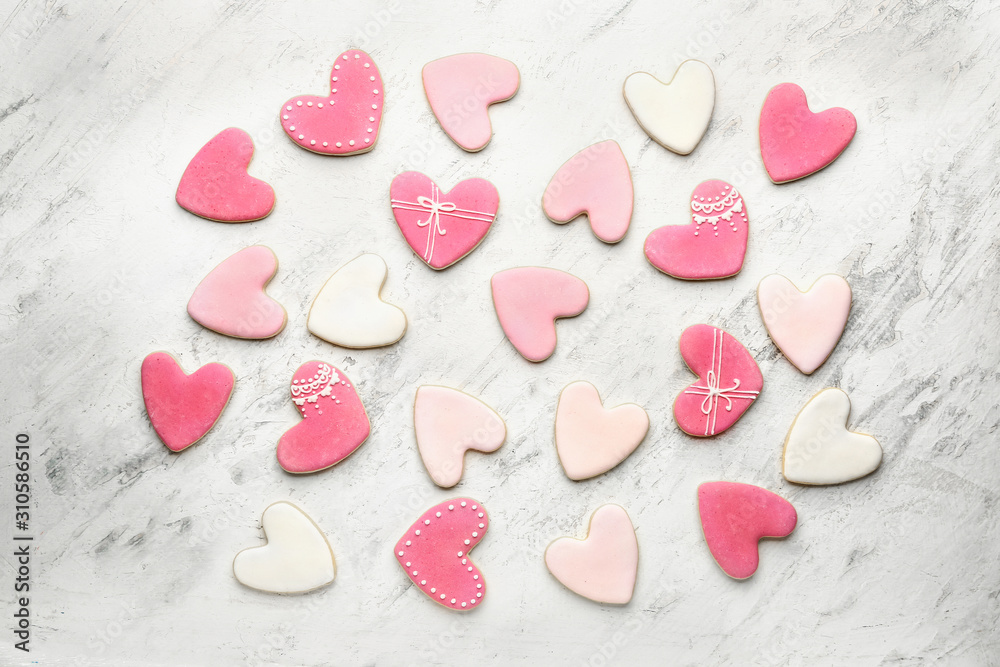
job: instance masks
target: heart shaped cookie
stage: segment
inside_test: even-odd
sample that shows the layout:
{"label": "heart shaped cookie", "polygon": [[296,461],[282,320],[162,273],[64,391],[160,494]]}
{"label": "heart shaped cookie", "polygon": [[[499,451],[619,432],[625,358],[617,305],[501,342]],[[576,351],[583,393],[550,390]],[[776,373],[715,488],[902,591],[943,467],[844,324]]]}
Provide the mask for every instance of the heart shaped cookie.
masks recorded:
{"label": "heart shaped cookie", "polygon": [[644,409],[632,403],[617,406],[610,409],[605,408],[596,387],[587,381],[578,381],[567,385],[560,394],[555,417],[555,440],[557,453],[566,475],[572,480],[584,480],[609,471],[627,458],[645,438],[649,427],[649,418]]}
{"label": "heart shaped cookie", "polygon": [[490,182],[480,178],[465,179],[444,194],[430,178],[419,172],[409,171],[395,176],[390,187],[390,198],[394,217],[406,241],[428,266],[439,271],[457,262],[477,247],[489,230],[496,216],[499,204],[499,193]]}
{"label": "heart shaped cookie", "polygon": [[421,73],[426,96],[434,114],[445,133],[462,149],[469,152],[481,151],[491,140],[492,130],[488,109],[490,105],[511,99],[519,88],[519,71],[513,63],[502,58],[480,53],[465,53],[445,57],[426,64]]}
{"label": "heart shaped cookie", "polygon": [[700,437],[716,435],[726,430],[736,422],[757,398],[763,386],[763,377],[754,359],[740,342],[722,330],[704,323],[686,328],[680,337],[680,351],[685,362],[692,371],[699,376],[699,381],[692,384],[679,394],[674,403],[673,410],[677,425],[687,434]]}
{"label": "heart shaped cookie", "polygon": [[482,602],[486,589],[481,573],[469,557],[469,553],[482,539],[489,525],[489,518],[484,508],[475,500],[468,498],[456,498],[441,503],[429,509],[408,529],[395,546],[396,558],[410,579],[420,591],[442,606],[459,611],[472,609]]}
{"label": "heart shaped cookie", "polygon": [[277,459],[283,469],[291,473],[311,473],[323,470],[339,463],[364,443],[370,434],[370,422],[360,398],[346,375],[325,362],[311,361],[300,366],[293,377],[290,389],[292,399],[304,419],[282,435],[277,446]]}
{"label": "heart shaped cookie", "polygon": [[600,507],[592,514],[586,538],[582,540],[566,537],[555,540],[546,549],[544,559],[549,572],[565,586],[575,593],[597,602],[612,604],[626,604],[631,600],[637,575],[638,557],[638,544],[633,526],[625,509],[618,505],[608,504]]}
{"label": "heart shaped cookie", "polygon": [[633,210],[633,187],[629,165],[618,143],[611,139],[590,146],[577,153],[559,169],[550,181],[543,195],[542,205],[546,216],[556,224],[564,224],[585,213],[588,217],[594,234],[602,241],[615,244],[622,239],[628,230]]}
{"label": "heart shaped cookie", "polygon": [[227,128],[214,137],[200,149],[184,171],[176,192],[176,201],[181,207],[198,216],[218,222],[246,222],[262,219],[271,213],[275,203],[275,195],[272,187],[262,180],[250,176],[246,171],[254,153],[254,146],[250,135],[238,128]]}
{"label": "heart shaped cookie", "polygon": [[502,446],[506,437],[506,426],[500,415],[482,401],[459,390],[443,386],[423,385],[417,389],[414,404],[414,428],[417,445],[423,463],[434,483],[443,488],[453,487],[459,482],[463,473],[465,452],[471,450],[490,454]]}
{"label": "heart shaped cookie", "polygon": [[652,231],[646,239],[644,251],[648,261],[659,270],[673,277],[688,280],[718,279],[733,276],[741,270],[746,253],[748,237],[748,214],[742,197],[735,187],[721,180],[710,180],[699,184],[693,191],[690,204],[691,224],[664,226]]}
{"label": "heart shaped cookie", "polygon": [[491,279],[492,294],[496,312],[504,333],[520,354],[526,359],[533,362],[545,361],[554,352],[557,340],[555,322],[557,318],[574,317],[583,312],[589,301],[589,291],[585,282],[568,273],[554,269],[539,267],[519,267],[499,272]]}
{"label": "heart shaped cookie", "polygon": [[390,345],[401,339],[407,329],[407,318],[401,309],[382,300],[379,293],[387,278],[387,266],[380,256],[373,254],[363,254],[338,269],[326,282],[314,300],[308,315],[307,327],[310,332],[320,338],[338,346],[350,348],[370,348]]}
{"label": "heart shaped cookie", "polygon": [[778,184],[793,181],[817,172],[832,163],[848,146],[856,133],[857,125],[856,118],[850,111],[837,107],[817,113],[810,112],[804,91],[798,85],[791,83],[781,83],[770,90],[762,107],[759,123],[759,136],[762,161],[771,180]]}
{"label": "heart shaped cookie", "polygon": [[265,339],[275,336],[283,330],[287,321],[287,313],[281,305],[266,294],[265,289],[277,271],[278,263],[273,251],[265,246],[251,246],[236,253],[222,262],[205,277],[197,287],[187,305],[187,310],[192,319],[209,329],[228,336],[245,339]]}
{"label": "heart shaped cookie", "polygon": [[624,83],[623,92],[627,104],[636,120],[645,132],[660,145],[680,155],[690,154],[698,145],[708,128],[714,108],[715,96],[715,81],[710,67],[701,61],[687,60],[682,62],[669,82],[663,83],[647,72],[636,72],[629,76]]}
{"label": "heart shaped cookie", "polygon": [[199,441],[215,424],[228,403],[234,386],[234,375],[228,367],[219,363],[210,363],[203,366],[190,375],[186,374],[175,359],[167,352],[155,352],[145,357],[141,367],[141,387],[147,413],[154,430],[168,449],[179,452]]}
{"label": "heart shaped cookie", "polygon": [[760,312],[766,328],[773,342],[790,362],[804,374],[810,374],[825,362],[839,341],[845,328],[852,302],[852,291],[846,279],[839,275],[827,274],[816,280],[806,292],[802,292],[787,278],[778,274],[772,274],[761,280],[758,286],[757,295]]}
{"label": "heart shaped cookie", "polygon": [[747,579],[756,572],[759,562],[758,542],[764,537],[783,538],[793,531],[797,522],[797,514],[793,506],[785,499],[765,489],[748,484],[720,481],[701,484],[698,489],[698,504],[702,527],[711,554],[726,574],[735,579]]}
{"label": "heart shaped cookie", "polygon": [[807,485],[834,485],[858,479],[871,473],[879,467],[883,456],[883,451],[878,441],[872,436],[847,430],[847,424],[851,410],[851,403],[847,394],[838,388],[827,388],[815,395],[800,411],[790,429],[785,441],[783,460],[783,474],[789,482]]}
{"label": "heart shaped cookie", "polygon": [[322,96],[300,95],[292,98],[283,105],[280,115],[281,126],[289,137],[299,146],[307,150],[324,155],[345,156],[363,153],[373,149],[377,140],[382,116],[384,91],[379,71],[371,57],[363,51],[354,49],[340,54],[334,64],[330,79],[330,94]]}
{"label": "heart shaped cookie", "polygon": [[308,592],[330,584],[335,579],[336,569],[334,554],[324,534],[308,515],[290,502],[282,501],[266,507],[260,523],[268,541],[265,545],[246,549],[237,554],[233,563],[234,576],[243,585],[266,592],[283,594]]}

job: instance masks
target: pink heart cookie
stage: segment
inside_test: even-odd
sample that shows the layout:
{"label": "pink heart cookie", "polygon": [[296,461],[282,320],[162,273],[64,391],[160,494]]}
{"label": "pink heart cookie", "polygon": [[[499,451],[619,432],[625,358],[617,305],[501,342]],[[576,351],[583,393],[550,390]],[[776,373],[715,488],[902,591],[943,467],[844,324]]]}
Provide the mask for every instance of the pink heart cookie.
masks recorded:
{"label": "pink heart cookie", "polygon": [[628,230],[633,210],[633,187],[629,165],[619,145],[614,140],[607,140],[590,146],[580,151],[562,166],[551,179],[543,195],[543,210],[548,218],[558,224],[565,224],[586,212],[594,234],[602,241],[615,244],[622,239]]}
{"label": "pink heart cookie", "polygon": [[534,362],[544,361],[553,354],[557,341],[555,319],[578,316],[587,307],[589,300],[589,291],[585,282],[573,275],[556,269],[537,267],[518,267],[499,272],[491,280],[492,292],[495,309],[503,331],[512,344],[525,359]]}
{"label": "pink heart cookie", "polygon": [[396,175],[390,187],[390,199],[394,217],[406,241],[428,266],[437,270],[446,268],[457,262],[477,247],[489,230],[496,216],[499,204],[499,193],[490,182],[480,178],[465,179],[444,194],[428,176],[415,171],[409,171]]}
{"label": "pink heart cookie", "polygon": [[459,611],[472,609],[482,602],[486,589],[481,573],[469,557],[469,553],[482,539],[489,525],[488,514],[478,502],[469,498],[456,498],[441,503],[429,509],[408,529],[395,546],[396,558],[410,579],[420,591],[442,606]]}
{"label": "pink heart cookie", "polygon": [[700,484],[698,491],[698,504],[703,531],[711,554],[726,574],[735,579],[746,579],[756,572],[759,561],[758,541],[764,537],[783,538],[793,531],[797,522],[797,512],[787,500],[765,489],[747,484],[719,481]]}
{"label": "pink heart cookie", "polygon": [[228,367],[219,363],[209,363],[189,375],[185,373],[176,360],[167,352],[155,352],[144,358],[141,368],[141,387],[147,413],[154,430],[168,449],[179,452],[199,441],[215,425],[231,396],[234,384],[234,375]]}
{"label": "pink heart cookie", "polygon": [[759,123],[759,136],[762,161],[771,180],[778,184],[793,181],[817,172],[830,164],[843,152],[853,139],[857,128],[856,118],[850,111],[837,107],[817,113],[810,112],[804,91],[797,84],[784,83],[776,86],[769,91],[762,108]]}
{"label": "pink heart cookie", "polygon": [[249,176],[247,169],[254,153],[254,146],[250,135],[238,128],[227,128],[214,137],[200,149],[184,171],[176,192],[176,201],[181,207],[198,216],[218,222],[247,222],[262,219],[270,214],[275,204],[275,195],[272,187],[262,180]]}
{"label": "pink heart cookie", "polygon": [[719,434],[731,427],[750,406],[760,393],[763,385],[762,375],[754,359],[740,342],[722,330],[704,323],[686,328],[680,337],[680,349],[682,357],[691,370],[699,376],[699,381],[692,384],[679,394],[674,403],[674,416],[679,427],[687,434],[702,437]]}
{"label": "pink heart cookie", "polygon": [[693,192],[690,204],[691,224],[663,226],[650,233],[646,240],[644,249],[647,259],[653,266],[672,277],[689,280],[717,279],[733,276],[741,270],[746,253],[748,236],[748,218],[744,200],[736,188],[722,180],[710,180],[699,184]]}
{"label": "pink heart cookie", "polygon": [[820,276],[807,291],[802,292],[784,276],[771,274],[760,281],[757,291],[758,303],[765,326],[773,342],[790,362],[804,374],[810,374],[825,362],[839,341],[846,325],[852,301],[852,293],[849,284],[842,276],[831,274]]}
{"label": "pink heart cookie", "polygon": [[383,83],[379,71],[371,57],[362,50],[347,50],[337,57],[331,74],[330,85],[331,93],[327,96],[300,95],[288,100],[282,108],[280,115],[282,128],[295,143],[306,150],[325,155],[344,156],[359,154],[371,150],[377,141],[383,110]]}
{"label": "pink heart cookie", "polygon": [[209,329],[232,337],[257,340],[273,337],[284,329],[287,319],[286,311],[279,303],[268,296],[264,290],[277,271],[278,263],[273,251],[265,246],[251,246],[236,253],[222,262],[206,276],[196,288],[187,306],[188,313],[196,322]]}
{"label": "pink heart cookie", "polygon": [[481,151],[491,140],[492,130],[488,109],[490,105],[510,99],[519,89],[519,71],[513,63],[502,58],[480,53],[465,53],[445,57],[426,64],[422,71],[423,84],[428,101],[434,114],[442,128],[455,143],[468,152]]}
{"label": "pink heart cookie", "polygon": [[309,473],[321,471],[342,461],[366,441],[370,433],[370,423],[364,406],[347,376],[329,364],[319,361],[310,361],[300,366],[294,375],[291,384],[291,397],[301,413],[303,421],[286,431],[277,444],[277,459],[283,469],[291,473]]}

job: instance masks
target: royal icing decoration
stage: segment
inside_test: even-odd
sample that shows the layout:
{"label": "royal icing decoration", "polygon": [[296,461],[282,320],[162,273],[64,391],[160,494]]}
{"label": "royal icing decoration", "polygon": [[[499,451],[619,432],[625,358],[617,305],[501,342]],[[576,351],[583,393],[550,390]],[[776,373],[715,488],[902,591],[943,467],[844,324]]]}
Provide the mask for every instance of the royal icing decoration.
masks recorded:
{"label": "royal icing decoration", "polygon": [[408,171],[394,177],[390,189],[390,199],[394,217],[406,241],[428,266],[437,270],[446,268],[457,262],[477,247],[489,230],[496,216],[499,204],[499,193],[490,182],[480,178],[468,179],[460,182],[450,191],[443,193],[430,178],[420,172]]}
{"label": "royal icing decoration", "polygon": [[544,560],[549,571],[558,581],[575,593],[596,602],[612,604],[626,604],[631,600],[637,575],[638,557],[638,544],[633,526],[625,509],[618,505],[608,504],[600,507],[592,514],[587,537],[582,540],[569,537],[560,538],[552,542],[545,551]]}
{"label": "royal icing decoration", "polygon": [[292,399],[302,417],[302,421],[284,433],[277,444],[277,459],[283,469],[291,473],[311,473],[326,469],[342,461],[366,441],[370,433],[370,423],[363,404],[349,378],[336,368],[322,361],[310,361],[300,366],[293,377],[290,389]]}
{"label": "royal icing decoration", "polygon": [[562,166],[551,179],[543,195],[542,205],[546,216],[556,224],[564,224],[585,213],[588,217],[593,233],[601,240],[607,243],[616,243],[622,239],[628,230],[633,210],[633,187],[629,165],[619,145],[614,140],[607,140],[590,146],[580,151]]}
{"label": "royal icing decoration", "polygon": [[461,391],[443,386],[424,385],[417,389],[414,405],[414,430],[419,453],[428,473],[435,484],[443,488],[454,487],[460,480],[463,473],[465,452],[471,450],[490,454],[502,446],[506,437],[506,427],[500,415],[480,400]]}
{"label": "royal icing decoration", "polygon": [[203,366],[190,375],[186,374],[174,358],[166,352],[156,352],[144,357],[141,368],[141,388],[147,413],[154,430],[167,448],[175,452],[180,452],[200,440],[215,424],[229,401],[234,385],[234,375],[228,367],[219,363],[210,363]]}
{"label": "royal icing decoration", "polygon": [[423,86],[432,111],[445,132],[458,146],[469,152],[476,152],[484,148],[491,140],[492,130],[488,109],[490,105],[510,99],[518,90],[520,80],[518,68],[511,62],[499,57],[478,53],[466,53],[445,57],[426,64],[422,71]]}
{"label": "royal icing decoration", "polygon": [[339,346],[351,348],[370,348],[390,345],[401,339],[407,329],[407,318],[401,309],[382,300],[380,296],[388,271],[384,260],[376,254],[363,254],[338,269],[326,282],[314,300],[308,315],[307,327],[310,332],[322,339]]}
{"label": "royal icing decoration", "polygon": [[676,278],[691,280],[717,279],[732,276],[741,270],[746,253],[748,236],[748,217],[743,198],[734,186],[720,180],[710,180],[699,184],[693,192],[690,203],[691,221],[688,225],[672,225],[660,227],[649,234],[644,249],[648,261],[659,270]]}
{"label": "royal icing decoration", "polygon": [[837,107],[817,113],[810,112],[804,91],[796,84],[784,83],[776,86],[769,91],[762,108],[759,123],[759,135],[762,160],[767,173],[774,183],[783,183],[796,180],[817,172],[832,163],[848,146],[856,133],[857,125],[855,117],[850,111]]}
{"label": "royal icing decoration", "polygon": [[608,409],[604,407],[597,388],[589,382],[577,381],[566,386],[560,394],[555,417],[555,442],[558,455],[566,475],[573,480],[587,479],[609,471],[627,458],[645,438],[649,427],[649,418],[644,409],[637,405],[629,403]]}
{"label": "royal icing decoration", "polygon": [[209,329],[228,336],[246,339],[265,339],[275,336],[284,329],[287,319],[284,308],[266,294],[265,289],[277,271],[278,261],[272,250],[264,246],[251,246],[236,253],[225,260],[209,273],[196,288],[187,306],[188,313],[196,322]]}
{"label": "royal icing decoration", "polygon": [[261,219],[269,215],[275,204],[275,195],[272,187],[262,180],[250,176],[246,171],[254,154],[254,146],[250,135],[238,128],[229,128],[219,133],[201,148],[185,169],[176,192],[176,201],[183,208],[194,214],[207,219],[222,222],[247,222]]}
{"label": "royal icing decoration", "polygon": [[283,594],[308,592],[332,583],[336,574],[336,566],[333,552],[324,534],[308,515],[290,502],[281,501],[267,507],[262,516],[261,525],[267,540],[266,545],[245,549],[237,554],[233,563],[233,571],[237,580],[245,586],[266,592]]}
{"label": "royal icing decoration", "polygon": [[456,498],[441,503],[429,509],[408,529],[395,546],[394,552],[397,560],[417,589],[442,606],[459,611],[468,611],[481,605],[486,591],[485,582],[478,567],[472,562],[469,553],[483,538],[489,526],[489,518],[485,509],[475,500],[468,498]]}
{"label": "royal icing decoration", "polygon": [[589,301],[589,291],[585,282],[569,273],[554,269],[539,267],[520,267],[503,271],[494,275],[491,281],[493,299],[496,312],[503,331],[517,351],[526,359],[533,362],[545,361],[554,352],[557,340],[555,320],[559,318],[574,317],[583,312]]}
{"label": "royal icing decoration", "polygon": [[292,98],[283,105],[279,115],[282,128],[295,143],[306,150],[325,155],[344,156],[367,152],[374,147],[378,137],[383,110],[384,94],[382,78],[374,62],[366,52],[354,49],[346,51],[336,58],[330,78],[330,94],[326,96],[301,95]]}
{"label": "royal icing decoration", "polygon": [[763,385],[762,375],[754,359],[738,340],[720,329],[703,323],[686,328],[680,337],[680,351],[685,362],[692,371],[699,376],[699,381],[690,385],[679,394],[674,403],[674,416],[680,429],[690,435],[704,437],[721,433],[733,425],[750,406],[760,393]]}
{"label": "royal icing decoration", "polygon": [[878,441],[870,435],[846,430],[852,404],[847,394],[838,388],[828,388],[819,392],[802,408],[791,427],[785,441],[783,460],[783,474],[788,481],[799,484],[812,485],[831,485],[852,481],[870,474],[880,466],[883,451]]}
{"label": "royal icing decoration", "polygon": [[701,61],[687,60],[680,64],[671,80],[665,84],[646,72],[636,72],[629,76],[624,83],[623,92],[625,99],[637,122],[648,135],[665,148],[682,155],[690,154],[698,145],[708,128],[714,108],[715,98],[715,80],[710,67]]}
{"label": "royal icing decoration", "polygon": [[783,538],[793,531],[797,522],[797,514],[793,506],[785,499],[765,489],[748,484],[720,481],[701,484],[698,489],[698,504],[702,527],[711,554],[725,573],[734,579],[747,579],[756,572],[759,562],[758,541],[764,537]]}
{"label": "royal icing decoration", "polygon": [[823,364],[835,348],[845,329],[852,301],[852,291],[846,279],[839,275],[829,274],[820,276],[807,291],[802,292],[786,277],[773,273],[761,280],[757,290],[758,303],[765,326],[773,342],[790,362],[804,374],[810,374]]}

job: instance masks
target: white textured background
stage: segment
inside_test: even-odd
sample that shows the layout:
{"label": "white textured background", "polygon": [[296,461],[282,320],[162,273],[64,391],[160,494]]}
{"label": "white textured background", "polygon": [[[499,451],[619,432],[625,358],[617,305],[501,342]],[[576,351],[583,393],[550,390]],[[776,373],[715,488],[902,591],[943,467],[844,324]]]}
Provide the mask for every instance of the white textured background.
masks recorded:
{"label": "white textured background", "polygon": [[[1000,661],[1000,527],[998,221],[1000,15],[991,0],[594,3],[570,0],[434,2],[312,3],[5,1],[0,36],[0,367],[3,378],[0,489],[1,663],[86,664],[637,664],[916,664],[924,657],[980,666]],[[390,552],[397,537],[426,506],[461,493],[481,499],[492,515],[491,531],[474,553],[491,587],[484,606],[464,616],[439,608],[411,586]],[[502,199],[498,221],[477,251],[444,273],[431,272],[407,247],[391,218],[387,184],[406,167],[420,169],[448,188],[463,177],[482,176],[496,183]],[[291,95],[322,93],[335,55],[349,46],[369,50],[385,78],[386,112],[377,148],[362,157],[331,159],[300,150],[280,132],[277,109]],[[287,385],[301,361],[327,359],[354,378],[373,421],[372,438],[341,466],[311,477],[285,475],[274,460],[275,441],[298,420]],[[656,226],[685,222],[689,191],[707,178],[725,178],[741,187],[752,219],[748,261],[736,279],[686,284],[658,273],[642,257],[643,238]],[[691,378],[676,349],[679,332],[698,321],[725,327],[750,347],[765,374],[765,393],[735,428],[709,442],[683,436],[672,421],[671,400]],[[886,450],[882,469],[865,480],[833,488],[797,488],[782,481],[779,458],[786,430],[803,401],[830,384],[844,388],[854,401],[853,427],[877,435]],[[810,378],[797,373],[772,347],[757,313],[754,291],[758,279],[777,270],[804,286],[822,272],[841,272],[854,287],[855,303],[844,338],[828,362]],[[759,163],[755,121],[767,89],[785,80],[802,84],[814,109],[843,105],[858,115],[859,134],[833,166],[800,182],[774,187]],[[578,378],[593,381],[608,401],[642,403],[653,419],[649,438],[624,465],[599,479],[575,484],[562,476],[552,443],[553,405],[561,386]],[[230,573],[235,552],[260,543],[259,513],[280,498],[300,503],[328,534],[340,564],[336,583],[311,595],[281,598],[242,588]],[[749,582],[730,581],[712,560],[699,530],[694,489],[713,478],[760,484],[793,500],[801,521],[790,539],[763,543],[761,569]],[[332,270],[365,250],[380,253],[391,267],[384,295],[407,311],[411,329],[395,347],[353,353],[309,336],[304,317],[315,293]],[[632,166],[637,198],[632,230],[621,244],[606,247],[582,221],[561,228],[545,220],[538,202],[549,177],[575,151],[606,136],[619,141]],[[609,500],[626,506],[636,526],[642,556],[635,598],[624,608],[601,607],[567,592],[544,568],[541,551],[556,535],[582,535],[591,510]],[[471,455],[463,482],[449,493],[431,485],[414,447],[410,410],[420,383],[452,384],[480,396],[506,416],[510,441],[494,456]],[[188,370],[213,360],[229,364],[238,376],[233,400],[214,430],[195,449],[173,456],[159,443],[144,414],[138,381],[141,358],[158,348],[172,351]],[[255,242],[273,247],[282,265],[269,291],[289,310],[289,327],[273,341],[236,341],[203,329],[187,317],[184,304],[203,274],[231,253]],[[481,154],[465,154],[442,134],[423,96],[419,68],[429,60],[461,51],[484,51],[514,60],[523,76],[517,97],[492,109],[495,139]],[[539,366],[524,361],[504,339],[491,307],[488,282],[493,272],[524,263],[567,269],[590,283],[592,299],[583,316],[560,322],[557,354]],[[173,191],[188,160],[210,136],[230,125],[249,130],[258,148],[250,172],[274,185],[279,201],[271,217],[232,227],[199,219],[176,206]],[[627,74],[644,69],[666,79],[687,56],[703,58],[715,71],[719,95],[710,131],[692,156],[679,157],[654,144],[632,120],[619,91]],[[13,440],[16,432],[30,433],[34,449],[33,653],[26,656],[11,647]]]}

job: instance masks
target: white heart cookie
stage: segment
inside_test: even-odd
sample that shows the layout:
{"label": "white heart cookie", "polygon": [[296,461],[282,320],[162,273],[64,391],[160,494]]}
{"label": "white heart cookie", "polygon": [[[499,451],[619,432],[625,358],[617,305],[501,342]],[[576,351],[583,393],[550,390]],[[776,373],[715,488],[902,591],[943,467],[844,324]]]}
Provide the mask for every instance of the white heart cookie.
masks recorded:
{"label": "white heart cookie", "polygon": [[827,388],[815,395],[801,410],[794,421],[786,438],[783,459],[783,474],[789,482],[807,485],[834,485],[858,479],[869,474],[878,468],[882,459],[883,451],[877,440],[872,436],[847,430],[847,422],[850,415],[851,405],[848,395],[838,388]]}
{"label": "white heart cookie", "polygon": [[708,128],[714,108],[715,98],[715,81],[711,68],[705,63],[695,60],[686,60],[680,64],[673,77],[667,84],[645,72],[636,72],[626,78],[623,88],[624,97],[636,120],[646,133],[665,148],[682,155],[690,154],[701,140]]}
{"label": "white heart cookie", "polygon": [[401,309],[380,299],[380,291],[387,277],[387,266],[380,256],[373,254],[363,254],[338,269],[326,282],[314,300],[308,316],[307,326],[309,331],[318,337],[336,345],[349,348],[370,348],[390,345],[401,339],[407,329],[407,318]]}
{"label": "white heart cookie", "polygon": [[266,545],[246,549],[238,553],[233,562],[233,572],[239,582],[251,588],[274,593],[303,593],[328,585],[335,579],[336,567],[333,552],[325,536],[314,522],[299,508],[289,502],[281,501],[268,506],[263,513],[261,524],[268,541]]}

